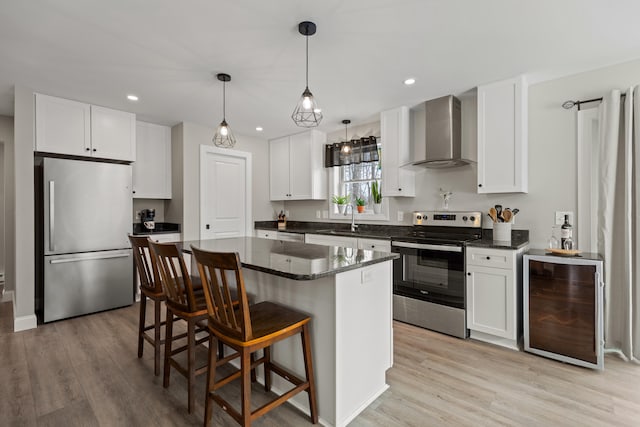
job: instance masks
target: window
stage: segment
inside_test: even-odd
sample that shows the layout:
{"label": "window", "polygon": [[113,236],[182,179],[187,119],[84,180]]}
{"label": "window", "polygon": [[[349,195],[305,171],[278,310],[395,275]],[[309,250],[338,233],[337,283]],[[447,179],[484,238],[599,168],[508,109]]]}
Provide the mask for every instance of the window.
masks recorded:
{"label": "window", "polygon": [[[346,195],[350,196],[350,203],[355,204],[355,198],[362,198],[365,202],[365,212],[357,215],[360,219],[388,219],[388,210],[387,203],[383,200],[383,209],[382,213],[375,214],[373,210],[373,200],[371,190],[373,181],[377,181],[381,189],[382,178],[382,166],[380,161],[357,163],[332,167],[330,174],[330,187],[331,195]],[[344,214],[339,213],[337,205],[330,203],[330,217],[334,219],[344,218]],[[378,153],[380,154],[381,146],[378,142]],[[347,208],[347,216],[350,216],[350,208]]]}

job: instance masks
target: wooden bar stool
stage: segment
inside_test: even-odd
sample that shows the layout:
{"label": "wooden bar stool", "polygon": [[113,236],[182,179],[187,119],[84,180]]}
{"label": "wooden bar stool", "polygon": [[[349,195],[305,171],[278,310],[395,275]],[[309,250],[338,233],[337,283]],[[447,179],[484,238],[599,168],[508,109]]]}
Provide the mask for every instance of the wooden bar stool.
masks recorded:
{"label": "wooden bar stool", "polygon": [[[207,309],[202,288],[195,290],[192,278],[188,272],[181,252],[175,243],[163,243],[149,242],[152,255],[155,259],[166,298],[165,302],[167,309],[163,386],[168,387],[170,383],[170,371],[171,366],[187,378],[188,386],[188,412],[192,413],[194,406],[194,399],[195,377],[207,371],[207,365],[200,367],[195,367],[195,355],[196,347],[208,341],[208,336],[196,339],[196,334],[208,330],[205,324],[207,317]],[[187,321],[187,344],[175,349],[172,348],[173,342],[183,336],[173,336],[173,329],[174,317]],[[186,350],[187,352],[187,364],[183,367],[174,356]]]}
{"label": "wooden bar stool", "polygon": [[[311,420],[315,425],[318,421],[316,395],[309,330],[310,317],[305,314],[271,302],[262,302],[249,306],[238,253],[215,253],[200,250],[192,246],[193,253],[197,262],[206,300],[210,341],[209,352],[209,371],[207,377],[207,388],[205,408],[205,427],[210,424],[212,413],[212,401],[216,402],[239,423],[244,426],[250,426],[253,421],[303,391],[308,392]],[[265,391],[271,391],[271,372],[276,373],[293,384],[294,388],[257,409],[251,412],[251,371],[260,364],[264,364],[265,378]],[[275,343],[300,333],[301,337],[305,369],[305,380],[300,378],[271,361],[271,346]],[[241,360],[241,369],[219,380],[215,380],[216,366],[215,340],[220,341],[238,352]],[[220,396],[216,391],[231,381],[241,377],[241,411],[239,412]],[[236,285],[239,302],[238,307],[233,307],[229,279]],[[261,349],[265,352],[263,357],[255,361],[251,361],[251,354]]]}
{"label": "wooden bar stool", "polygon": [[[149,239],[145,236],[134,236],[130,235],[128,236],[132,246],[135,263],[140,279],[140,291],[141,295],[140,306],[140,315],[138,335],[138,358],[143,357],[144,343],[146,339],[154,348],[154,374],[157,376],[160,372],[160,353],[161,345],[165,343],[161,338],[161,326],[166,324],[166,322],[161,322],[161,304],[166,298],[159,277],[156,265],[154,260],[149,253]],[[150,325],[146,325],[146,307],[147,299],[154,301],[154,322]],[[146,333],[151,329],[155,330],[153,336]]]}

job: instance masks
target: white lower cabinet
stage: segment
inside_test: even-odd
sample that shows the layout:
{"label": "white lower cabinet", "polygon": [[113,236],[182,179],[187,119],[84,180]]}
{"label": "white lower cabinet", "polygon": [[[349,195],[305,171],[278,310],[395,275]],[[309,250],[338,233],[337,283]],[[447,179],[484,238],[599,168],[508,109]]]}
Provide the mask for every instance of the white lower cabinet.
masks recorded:
{"label": "white lower cabinet", "polygon": [[519,251],[487,248],[480,248],[468,247],[466,253],[466,261],[467,327],[470,331],[470,337],[513,349],[519,350],[519,342],[522,332],[521,310],[522,304],[522,292],[521,269],[523,248]]}

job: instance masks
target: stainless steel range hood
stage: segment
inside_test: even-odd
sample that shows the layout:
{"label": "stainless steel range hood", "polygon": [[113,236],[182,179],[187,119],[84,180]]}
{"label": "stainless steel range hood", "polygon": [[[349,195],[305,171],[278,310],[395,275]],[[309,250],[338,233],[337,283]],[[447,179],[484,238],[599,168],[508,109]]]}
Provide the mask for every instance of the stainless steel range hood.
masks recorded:
{"label": "stainless steel range hood", "polygon": [[420,114],[424,114],[424,120],[417,121],[417,126],[423,128],[414,133],[413,145],[414,153],[412,165],[430,168],[444,168],[461,166],[471,163],[462,158],[461,137],[461,101],[452,95],[442,97],[424,102],[424,111],[420,110]]}

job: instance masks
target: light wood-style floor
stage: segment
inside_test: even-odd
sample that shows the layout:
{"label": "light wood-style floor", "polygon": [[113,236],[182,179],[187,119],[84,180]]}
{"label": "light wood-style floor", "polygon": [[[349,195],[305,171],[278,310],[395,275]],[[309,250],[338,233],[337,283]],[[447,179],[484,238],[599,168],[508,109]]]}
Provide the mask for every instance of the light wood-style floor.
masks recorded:
{"label": "light wood-style floor", "polygon": [[[395,353],[394,366],[387,374],[390,389],[353,421],[351,426],[640,426],[640,366],[623,362],[613,355],[606,356],[605,372],[598,372],[470,340],[461,340],[396,322],[394,326]],[[173,370],[171,387],[162,388],[160,377],[154,377],[151,347],[146,347],[144,358],[139,360],[136,353],[137,304],[130,307],[45,325],[33,330],[12,334],[12,303],[1,303],[0,308],[0,426],[173,426],[202,425],[203,399],[199,400],[194,415],[186,412],[186,381]],[[306,416],[286,403],[257,421],[256,426],[311,426]],[[214,426],[235,426],[232,418],[214,408]],[[256,406],[266,397],[260,386],[255,386],[253,395]],[[198,389],[204,396],[204,375],[198,380]]]}

